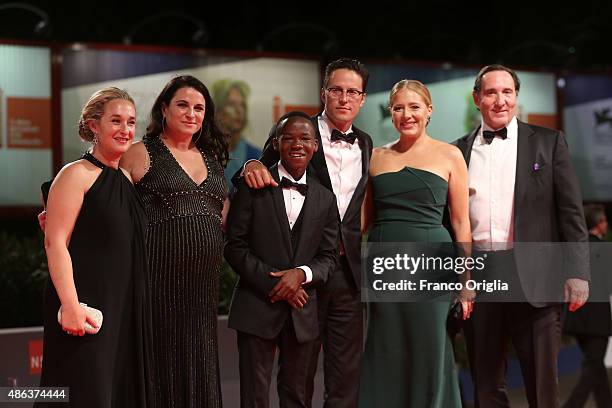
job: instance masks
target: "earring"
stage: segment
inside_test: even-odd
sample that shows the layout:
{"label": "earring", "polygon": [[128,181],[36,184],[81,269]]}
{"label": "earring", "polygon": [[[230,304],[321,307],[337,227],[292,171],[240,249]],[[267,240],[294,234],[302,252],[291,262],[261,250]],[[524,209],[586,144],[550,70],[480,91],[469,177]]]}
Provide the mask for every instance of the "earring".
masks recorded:
{"label": "earring", "polygon": [[429,116],[428,115],[427,120],[426,126],[429,125],[431,118],[431,116]]}
{"label": "earring", "polygon": [[201,126],[200,130],[197,137],[196,137],[194,141],[192,136],[192,141],[194,145],[195,145],[200,138],[202,134],[203,130],[203,126]]}
{"label": "earring", "polygon": [[97,145],[99,141],[97,133],[94,133],[94,135],[92,139],[92,143],[93,145]]}
{"label": "earring", "polygon": [[165,132],[165,123],[166,119],[164,115],[162,118],[161,124],[162,132],[163,135]]}

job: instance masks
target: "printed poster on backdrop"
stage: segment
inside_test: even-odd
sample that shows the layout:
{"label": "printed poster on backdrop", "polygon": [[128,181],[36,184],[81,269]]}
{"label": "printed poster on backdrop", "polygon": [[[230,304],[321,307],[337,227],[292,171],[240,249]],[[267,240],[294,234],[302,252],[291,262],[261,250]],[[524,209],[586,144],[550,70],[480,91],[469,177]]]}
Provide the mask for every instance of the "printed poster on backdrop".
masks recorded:
{"label": "printed poster on backdrop", "polygon": [[0,45],[0,175],[0,207],[41,206],[40,191],[40,183],[51,178],[52,167],[51,130],[52,126],[51,107],[51,79],[50,50],[45,47],[38,47],[7,45]]}

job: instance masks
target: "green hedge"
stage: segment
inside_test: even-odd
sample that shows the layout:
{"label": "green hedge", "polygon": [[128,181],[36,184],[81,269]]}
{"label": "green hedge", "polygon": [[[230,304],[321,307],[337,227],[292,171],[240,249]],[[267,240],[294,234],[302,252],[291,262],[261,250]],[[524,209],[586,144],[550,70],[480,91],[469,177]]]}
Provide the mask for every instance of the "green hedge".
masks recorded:
{"label": "green hedge", "polygon": [[[3,230],[0,230],[0,328],[36,326],[42,325],[42,303],[43,291],[49,275],[42,234],[31,236],[24,236]],[[221,265],[220,286],[220,294],[218,310],[218,314],[228,314],[233,289],[237,276],[225,261]]]}
{"label": "green hedge", "polygon": [[44,249],[42,234],[31,237],[23,237],[4,231],[0,231],[0,328],[38,326],[42,324],[42,294],[48,275],[48,271]]}

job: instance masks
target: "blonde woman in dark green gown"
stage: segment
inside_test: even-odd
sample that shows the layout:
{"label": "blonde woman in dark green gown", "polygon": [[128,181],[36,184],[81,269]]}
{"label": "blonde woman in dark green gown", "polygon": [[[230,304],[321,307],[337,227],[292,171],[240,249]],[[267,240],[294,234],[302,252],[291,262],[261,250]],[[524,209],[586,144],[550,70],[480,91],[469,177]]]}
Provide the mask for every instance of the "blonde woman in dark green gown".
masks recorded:
{"label": "blonde woman in dark green gown", "polygon": [[[442,225],[444,207],[449,206],[451,224],[457,242],[471,243],[468,198],[468,172],[461,152],[454,146],[434,139],[427,134],[426,128],[433,110],[430,93],[422,83],[412,80],[401,80],[391,90],[389,105],[392,121],[400,136],[398,140],[373,150],[370,167],[370,179],[363,208],[363,232],[370,228],[368,241],[372,243],[396,242],[452,242],[450,234]],[[360,388],[360,407],[392,407],[446,408],[461,407],[458,381],[451,344],[446,333],[445,322],[453,297],[450,292],[427,301],[417,302],[384,302],[368,304],[368,322]],[[458,296],[464,309],[464,319],[471,313],[473,293],[463,290]]]}

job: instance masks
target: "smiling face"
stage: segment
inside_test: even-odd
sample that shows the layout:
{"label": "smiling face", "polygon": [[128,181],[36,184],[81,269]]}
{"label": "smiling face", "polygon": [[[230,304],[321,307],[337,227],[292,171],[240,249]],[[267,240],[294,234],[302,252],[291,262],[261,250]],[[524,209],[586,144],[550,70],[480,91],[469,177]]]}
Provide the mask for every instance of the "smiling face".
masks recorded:
{"label": "smiling face", "polygon": [[204,97],[200,92],[193,88],[189,87],[184,87],[177,90],[171,100],[169,106],[162,106],[162,112],[165,118],[165,133],[171,137],[176,134],[187,135],[185,134],[194,135],[200,131],[204,119],[206,106]]}
{"label": "smiling face", "polygon": [[[340,130],[344,132],[349,128],[359,112],[365,101],[365,93],[354,97],[349,96],[346,91],[353,90],[363,92],[363,81],[360,75],[356,72],[345,68],[335,70],[331,73],[326,88],[321,90],[321,99],[325,106],[325,112],[333,124]],[[328,89],[338,89],[342,90],[341,95],[336,96]]]}
{"label": "smiling face", "polygon": [[432,105],[426,103],[423,97],[414,91],[407,89],[400,89],[392,98],[390,106],[393,124],[401,136],[413,137],[417,137],[425,133],[428,119],[432,112]]}
{"label": "smiling face", "polygon": [[315,130],[310,120],[300,117],[289,117],[281,126],[278,137],[273,140],[273,146],[279,153],[282,165],[292,176],[296,180],[302,177],[314,153],[318,148],[318,143],[315,134]]}
{"label": "smiling face", "polygon": [[123,99],[113,99],[105,104],[104,113],[98,120],[89,120],[89,128],[97,135],[98,141],[96,148],[101,149],[108,153],[122,155],[131,145],[135,134],[136,118],[136,113],[134,105],[130,101]]}
{"label": "smiling face", "polygon": [[516,90],[514,81],[509,72],[498,70],[487,72],[482,78],[482,84],[479,92],[473,91],[473,97],[474,103],[479,109],[482,115],[483,121],[494,130],[502,128],[508,125],[516,113],[516,102],[518,94]]}

